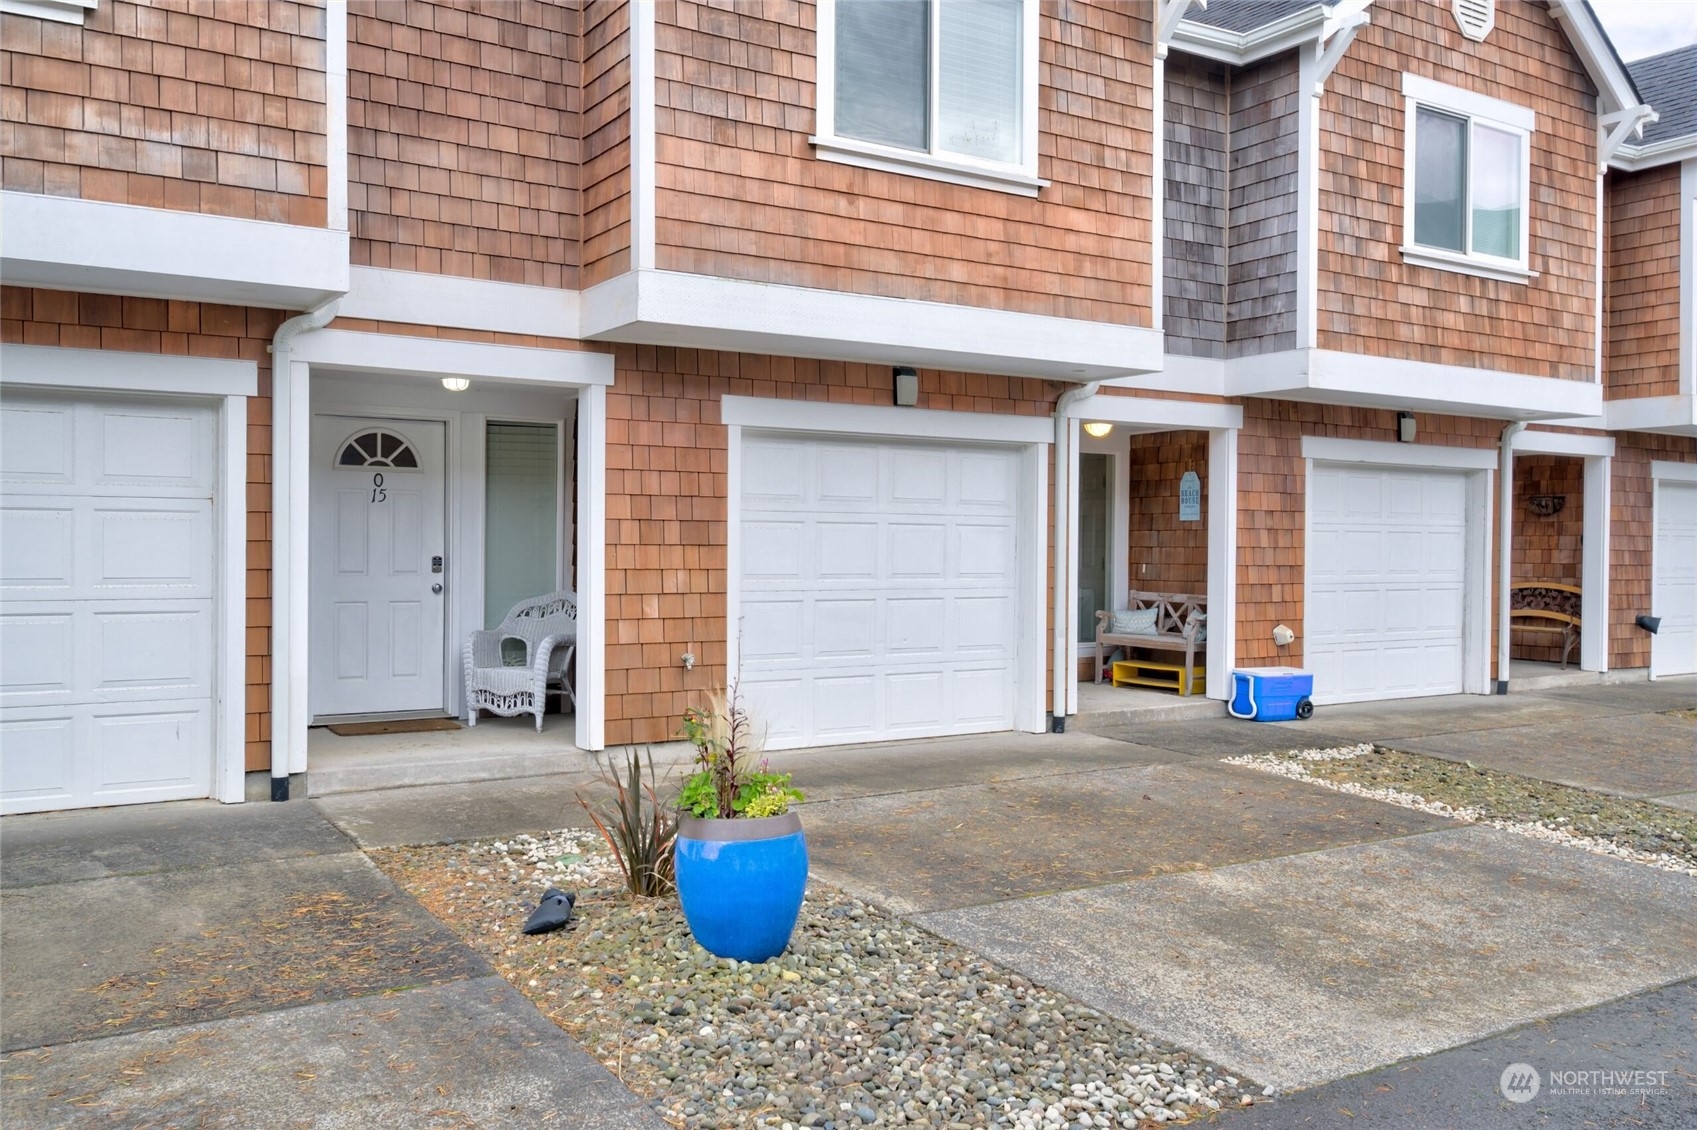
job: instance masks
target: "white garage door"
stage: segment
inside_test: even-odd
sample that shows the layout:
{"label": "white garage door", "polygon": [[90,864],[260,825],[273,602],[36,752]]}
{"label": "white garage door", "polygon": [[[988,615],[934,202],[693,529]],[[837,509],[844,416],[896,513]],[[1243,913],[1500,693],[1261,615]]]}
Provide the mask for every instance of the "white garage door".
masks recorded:
{"label": "white garage door", "polygon": [[768,745],[778,748],[1012,729],[1015,721],[1020,522],[1018,453],[1001,449],[929,444],[746,436],[743,442],[740,537],[740,659],[743,696],[769,730]]}
{"label": "white garage door", "polygon": [[212,408],[66,395],[9,395],[0,404],[0,807],[15,812],[199,797],[210,794],[213,759],[213,605],[217,553],[213,499],[217,463],[215,414]]}
{"label": "white garage door", "polygon": [[1658,677],[1697,672],[1697,483],[1665,481],[1657,481],[1654,507],[1655,519],[1654,568],[1652,612],[1662,620],[1657,634],[1652,639],[1652,674]]}
{"label": "white garage door", "polygon": [[1316,701],[1343,702],[1457,693],[1463,690],[1466,476],[1455,472],[1386,469],[1315,463],[1309,485],[1310,529],[1306,555],[1308,579],[1305,662],[1314,675]]}

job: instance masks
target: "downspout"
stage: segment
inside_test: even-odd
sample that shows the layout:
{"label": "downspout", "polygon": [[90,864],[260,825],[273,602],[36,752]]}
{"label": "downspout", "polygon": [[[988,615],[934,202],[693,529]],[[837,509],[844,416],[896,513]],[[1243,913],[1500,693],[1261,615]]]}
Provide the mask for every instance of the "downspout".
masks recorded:
{"label": "downspout", "polygon": [[1070,611],[1067,595],[1070,590],[1068,571],[1071,530],[1071,423],[1068,414],[1073,405],[1095,394],[1101,386],[1102,381],[1093,381],[1068,390],[1059,397],[1054,412],[1054,460],[1053,553],[1053,642],[1054,658],[1051,732],[1063,733],[1066,725],[1069,664],[1076,665],[1076,656],[1071,653]]}
{"label": "downspout", "polygon": [[[292,411],[276,412],[274,403],[273,421],[272,530],[273,543],[272,578],[272,672],[271,801],[289,800],[289,718],[294,711],[294,696],[306,694],[304,679],[295,677],[297,669],[304,675],[306,664],[293,661],[306,642],[289,638],[289,595],[297,562],[305,562],[294,541],[296,531],[286,517],[290,511],[292,475],[277,474],[276,455],[284,451],[288,460],[307,457],[304,437],[295,435],[291,426]],[[290,357],[295,339],[304,333],[324,328],[334,319],[343,295],[338,295],[327,302],[280,324],[270,345],[273,399],[280,387],[291,384]],[[286,525],[291,529],[285,554],[275,554],[276,531]],[[281,666],[276,661],[280,654],[287,662]],[[282,615],[277,614],[277,604],[283,604]],[[292,403],[294,389],[288,389]]]}
{"label": "downspout", "polygon": [[1509,686],[1513,516],[1513,446],[1515,438],[1527,426],[1523,421],[1507,424],[1501,434],[1499,458],[1498,541],[1497,632],[1498,637],[1496,694],[1507,695]]}

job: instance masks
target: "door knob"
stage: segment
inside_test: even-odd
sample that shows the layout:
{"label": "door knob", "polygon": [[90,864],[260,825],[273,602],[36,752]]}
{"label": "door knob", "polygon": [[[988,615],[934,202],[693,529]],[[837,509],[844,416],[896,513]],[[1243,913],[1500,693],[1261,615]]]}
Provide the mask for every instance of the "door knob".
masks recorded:
{"label": "door knob", "polygon": [[434,583],[431,587],[432,594],[441,594],[443,590],[443,585],[440,583]]}

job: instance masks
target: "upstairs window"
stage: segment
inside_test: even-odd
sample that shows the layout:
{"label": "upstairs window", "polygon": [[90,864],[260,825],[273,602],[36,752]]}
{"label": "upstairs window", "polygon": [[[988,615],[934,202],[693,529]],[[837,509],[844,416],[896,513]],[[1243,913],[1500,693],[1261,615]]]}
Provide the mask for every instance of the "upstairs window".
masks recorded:
{"label": "upstairs window", "polygon": [[1406,202],[1403,255],[1408,261],[1521,282],[1533,276],[1527,267],[1530,140],[1535,121],[1533,110],[1406,74],[1403,89],[1407,105]]}
{"label": "upstairs window", "polygon": [[821,158],[1032,194],[1042,185],[1036,178],[1036,1],[1023,0],[825,0],[819,11],[819,134],[812,140]]}

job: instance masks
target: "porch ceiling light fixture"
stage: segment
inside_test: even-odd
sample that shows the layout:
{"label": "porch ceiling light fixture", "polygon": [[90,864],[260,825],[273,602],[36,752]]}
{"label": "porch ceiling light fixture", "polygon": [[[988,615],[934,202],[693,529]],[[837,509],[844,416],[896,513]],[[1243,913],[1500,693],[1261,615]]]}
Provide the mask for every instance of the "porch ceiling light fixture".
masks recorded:
{"label": "porch ceiling light fixture", "polygon": [[1112,431],[1114,426],[1111,422],[1097,421],[1090,421],[1082,425],[1084,432],[1093,438],[1100,439],[1107,437]]}
{"label": "porch ceiling light fixture", "polygon": [[449,391],[460,392],[466,391],[470,386],[471,383],[469,379],[461,377],[446,377],[441,380],[442,386]]}

